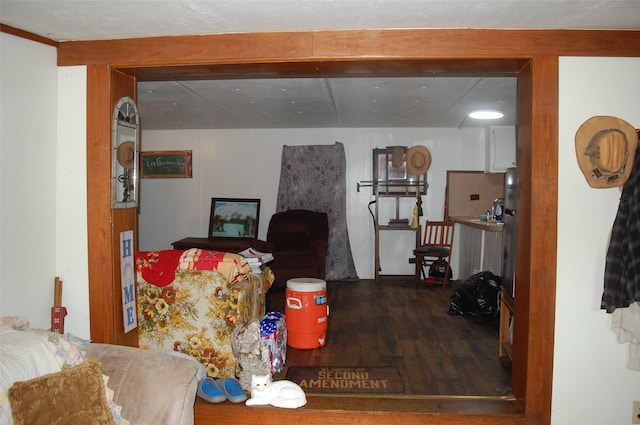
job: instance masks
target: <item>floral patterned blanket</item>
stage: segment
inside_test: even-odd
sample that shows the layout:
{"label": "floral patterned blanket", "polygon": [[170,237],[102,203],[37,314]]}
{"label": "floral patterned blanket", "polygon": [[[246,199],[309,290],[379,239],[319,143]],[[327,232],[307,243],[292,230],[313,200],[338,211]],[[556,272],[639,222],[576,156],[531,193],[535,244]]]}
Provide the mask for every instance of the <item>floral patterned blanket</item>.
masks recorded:
{"label": "floral patterned blanket", "polygon": [[239,372],[239,365],[232,351],[231,334],[236,327],[253,319],[260,320],[265,311],[265,294],[275,279],[269,268],[265,268],[261,274],[250,274],[250,267],[244,258],[235,254],[195,249],[185,251],[173,250],[136,253],[139,336],[139,347],[149,349],[177,351],[194,357],[206,367],[208,375],[215,378],[237,376]]}

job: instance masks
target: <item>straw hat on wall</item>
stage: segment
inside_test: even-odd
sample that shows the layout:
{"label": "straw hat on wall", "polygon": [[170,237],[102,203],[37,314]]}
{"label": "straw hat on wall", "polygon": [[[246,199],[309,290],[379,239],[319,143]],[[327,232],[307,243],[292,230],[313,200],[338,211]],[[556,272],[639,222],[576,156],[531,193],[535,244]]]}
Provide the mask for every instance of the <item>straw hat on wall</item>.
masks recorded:
{"label": "straw hat on wall", "polygon": [[610,116],[594,116],[583,123],[576,132],[575,141],[576,157],[580,168],[590,186],[596,188],[607,188],[621,186],[628,180],[633,164],[638,143],[638,137],[633,126],[622,119]]}
{"label": "straw hat on wall", "polygon": [[417,145],[410,148],[407,153],[407,167],[409,172],[415,176],[419,176],[425,174],[428,170],[431,164],[432,158],[429,150],[424,146]]}
{"label": "straw hat on wall", "polygon": [[125,141],[118,146],[116,155],[118,162],[123,168],[128,169],[133,169],[134,165],[135,157],[135,143],[132,141]]}

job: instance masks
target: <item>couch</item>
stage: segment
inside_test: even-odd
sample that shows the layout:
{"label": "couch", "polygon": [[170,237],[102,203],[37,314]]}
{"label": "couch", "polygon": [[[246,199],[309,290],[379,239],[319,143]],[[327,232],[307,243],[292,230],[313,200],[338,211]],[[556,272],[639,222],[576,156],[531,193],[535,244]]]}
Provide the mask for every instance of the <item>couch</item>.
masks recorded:
{"label": "couch", "polygon": [[191,359],[170,354],[123,346],[89,343],[69,335],[62,335],[44,330],[30,329],[24,324],[17,327],[3,324],[0,342],[0,425],[13,424],[12,416],[17,414],[15,424],[50,424],[56,420],[58,424],[177,425],[192,425],[194,421],[194,406],[198,382],[204,373],[200,365]]}
{"label": "couch", "polygon": [[192,248],[188,250],[143,251],[136,253],[136,272],[139,339],[140,348],[162,351],[175,351],[196,358],[206,369],[208,376],[215,378],[236,377],[241,370],[233,351],[232,334],[237,327],[254,319],[260,320],[265,312],[265,294],[273,282],[273,274],[269,268],[264,268],[260,274],[253,274],[247,260],[237,254]]}
{"label": "couch", "polygon": [[325,279],[326,273],[326,261],[329,237],[328,215],[324,212],[317,212],[306,210],[295,209],[276,213],[270,218],[266,241],[254,241],[253,246],[260,251],[273,253],[274,261],[268,264],[275,276],[274,287],[282,288],[286,287],[286,283],[289,279],[303,277]]}

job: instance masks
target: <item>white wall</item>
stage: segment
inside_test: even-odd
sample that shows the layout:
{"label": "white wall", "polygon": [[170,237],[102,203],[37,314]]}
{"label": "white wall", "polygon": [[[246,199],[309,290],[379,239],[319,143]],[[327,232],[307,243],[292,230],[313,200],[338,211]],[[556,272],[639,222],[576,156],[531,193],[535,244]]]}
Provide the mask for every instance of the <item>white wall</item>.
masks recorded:
{"label": "white wall", "polygon": [[2,315],[23,315],[31,320],[32,325],[47,328],[50,324],[50,309],[53,303],[53,284],[56,273],[56,232],[57,82],[56,49],[5,34],[0,32],[2,46],[0,50],[1,88],[1,189],[1,263],[0,278]]}
{"label": "white wall", "polygon": [[573,424],[590,425],[615,424],[631,424],[632,400],[640,400],[640,373],[626,368],[628,345],[617,344],[616,336],[610,328],[611,316],[600,309],[607,242],[618,207],[620,192],[619,188],[593,189],[588,185],[577,164],[574,143],[575,132],[584,121],[594,115],[612,115],[623,119],[640,128],[640,77],[640,58],[560,58],[560,87],[558,229],[558,259],[552,423],[556,425]]}
{"label": "white wall", "polygon": [[[171,243],[185,237],[207,237],[211,197],[261,198],[259,237],[265,239],[269,220],[275,211],[279,181],[282,149],[283,145],[333,144],[336,140],[344,144],[347,163],[347,221],[351,245],[357,272],[360,278],[374,278],[374,237],[372,219],[366,205],[373,199],[371,187],[363,187],[357,192],[357,182],[372,180],[372,149],[395,145],[411,146],[418,144],[429,147],[433,160],[428,174],[429,190],[423,200],[424,218],[435,220],[443,218],[446,170],[453,169],[482,170],[484,165],[484,130],[476,128],[465,129],[385,128],[374,129],[331,128],[325,129],[231,130],[198,130],[142,131],[141,150],[193,150],[193,179],[141,179],[140,187],[139,250],[171,249]],[[412,274],[415,268],[408,263],[415,241],[415,234],[411,232],[381,232],[381,264],[383,274]],[[391,199],[382,199],[380,204],[382,223],[395,216],[395,202]],[[411,219],[415,198],[405,198],[400,205],[400,218]],[[455,254],[451,265],[455,269]]]}
{"label": "white wall", "polygon": [[85,128],[86,116],[84,67],[64,70],[57,67],[57,53],[55,48],[0,32],[1,123],[0,174],[1,193],[0,216],[0,316],[19,315],[29,319],[32,327],[49,328],[55,276],[60,276],[64,283],[63,303],[69,311],[64,329],[84,338],[89,337],[88,310],[86,220]]}
{"label": "white wall", "polygon": [[86,150],[86,66],[59,67],[58,76],[58,137],[56,185],[56,240],[57,250],[56,273],[63,281],[63,303],[69,312],[65,322],[65,331],[86,338],[90,336],[88,281],[87,203]]}

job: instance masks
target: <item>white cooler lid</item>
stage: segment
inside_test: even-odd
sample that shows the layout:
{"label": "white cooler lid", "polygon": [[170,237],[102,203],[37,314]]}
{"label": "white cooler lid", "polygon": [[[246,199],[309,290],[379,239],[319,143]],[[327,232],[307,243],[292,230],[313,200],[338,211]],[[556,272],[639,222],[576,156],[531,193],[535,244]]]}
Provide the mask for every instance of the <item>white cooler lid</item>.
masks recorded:
{"label": "white cooler lid", "polygon": [[286,286],[289,289],[300,292],[315,292],[326,288],[326,283],[324,280],[315,278],[294,278],[287,281]]}

